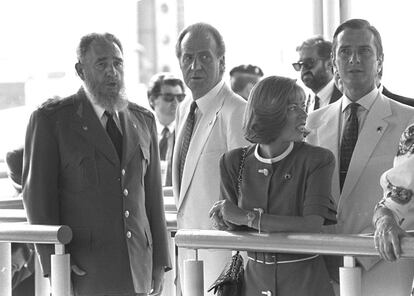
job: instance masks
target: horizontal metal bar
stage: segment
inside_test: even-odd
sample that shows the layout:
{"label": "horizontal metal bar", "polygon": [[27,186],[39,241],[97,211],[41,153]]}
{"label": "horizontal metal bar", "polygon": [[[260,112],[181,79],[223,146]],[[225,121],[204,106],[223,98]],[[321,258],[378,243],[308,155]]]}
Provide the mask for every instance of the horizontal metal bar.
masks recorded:
{"label": "horizontal metal bar", "polygon": [[16,222],[25,222],[27,221],[25,209],[0,209],[0,221],[1,223]]}
{"label": "horizontal metal bar", "polygon": [[72,230],[67,226],[63,225],[59,226],[43,225],[32,225],[20,223],[0,223],[0,242],[12,242],[33,243],[56,244],[67,244],[71,241],[72,237]]}
{"label": "horizontal metal bar", "polygon": [[23,205],[22,198],[18,197],[12,197],[14,198],[9,198],[1,200],[0,201],[0,209],[23,209]]}
{"label": "horizontal metal bar", "polygon": [[[227,249],[268,252],[324,254],[378,256],[378,252],[375,250],[373,237],[366,235],[347,235],[325,234],[295,233],[279,233],[261,234],[250,232],[233,232],[213,230],[184,230],[177,231],[175,241],[178,247],[194,249]],[[414,237],[404,237],[402,240],[402,257],[409,258],[414,258]]]}

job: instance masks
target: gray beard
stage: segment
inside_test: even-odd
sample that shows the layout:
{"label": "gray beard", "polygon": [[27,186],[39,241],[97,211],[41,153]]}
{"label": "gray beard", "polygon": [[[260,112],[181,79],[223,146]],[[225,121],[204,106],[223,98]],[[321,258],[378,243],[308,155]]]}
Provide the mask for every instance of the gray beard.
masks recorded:
{"label": "gray beard", "polygon": [[100,106],[106,110],[110,112],[120,111],[124,110],[127,106],[128,102],[124,86],[122,86],[118,94],[115,95],[106,93],[99,93],[99,90],[86,80],[84,80],[83,87],[87,95],[92,101],[94,103]]}

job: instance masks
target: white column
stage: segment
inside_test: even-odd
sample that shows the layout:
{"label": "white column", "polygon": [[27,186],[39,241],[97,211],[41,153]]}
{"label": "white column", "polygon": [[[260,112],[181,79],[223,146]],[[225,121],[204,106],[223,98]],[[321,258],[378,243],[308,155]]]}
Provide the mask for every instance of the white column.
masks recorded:
{"label": "white column", "polygon": [[340,22],[340,0],[324,0],[323,5],[323,22],[324,20],[323,26],[324,38],[327,40],[331,40],[333,39],[333,35]]}
{"label": "white column", "polygon": [[197,251],[196,249],[196,260],[185,260],[184,265],[184,279],[183,296],[204,296],[203,265],[203,261],[198,261]]}
{"label": "white column", "polygon": [[340,23],[342,23],[347,20],[351,18],[352,2],[352,0],[340,0]]}
{"label": "white column", "polygon": [[316,35],[322,35],[323,37],[323,25],[324,21],[323,16],[323,0],[313,0],[313,34]]}
{"label": "white column", "polygon": [[361,296],[361,269],[358,267],[356,267],[355,258],[351,256],[344,256],[344,267],[340,267],[340,296]]}
{"label": "white column", "polygon": [[12,294],[12,281],[11,258],[11,243],[7,242],[1,242],[0,245],[0,295],[5,296],[11,296]]}
{"label": "white column", "polygon": [[65,253],[64,249],[64,245],[57,244],[55,247],[55,254],[51,256],[51,276],[52,296],[70,296],[70,255]]}

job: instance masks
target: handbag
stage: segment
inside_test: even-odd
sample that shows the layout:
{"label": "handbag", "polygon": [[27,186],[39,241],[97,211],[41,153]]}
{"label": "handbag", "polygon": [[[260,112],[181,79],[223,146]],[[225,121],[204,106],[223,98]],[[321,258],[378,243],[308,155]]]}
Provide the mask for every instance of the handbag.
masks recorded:
{"label": "handbag", "polygon": [[[214,290],[214,294],[217,294],[219,296],[239,296],[241,293],[241,289],[243,285],[244,275],[244,270],[243,257],[239,254],[239,250],[232,256],[232,260],[226,265],[224,269],[219,276],[215,281],[210,287],[207,292]],[[238,195],[240,196],[241,192],[242,170],[243,172],[244,162],[247,150],[247,147],[243,147],[242,151],[239,169],[238,173],[237,188]]]}

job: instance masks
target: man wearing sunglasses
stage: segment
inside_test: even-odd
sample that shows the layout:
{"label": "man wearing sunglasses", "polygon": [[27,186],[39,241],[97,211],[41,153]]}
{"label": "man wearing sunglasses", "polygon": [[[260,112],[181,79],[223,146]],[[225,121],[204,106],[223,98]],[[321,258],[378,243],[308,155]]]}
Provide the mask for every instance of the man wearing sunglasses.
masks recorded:
{"label": "man wearing sunglasses", "polygon": [[162,184],[165,186],[172,186],[172,158],[175,141],[175,115],[178,104],[185,98],[183,81],[171,73],[163,72],[154,75],[151,79],[148,87],[147,94],[150,106],[154,110],[157,128],[161,164],[162,180]]}
{"label": "man wearing sunglasses", "polygon": [[322,37],[318,36],[305,40],[296,50],[299,55],[299,61],[292,64],[295,70],[301,73],[301,79],[306,86],[311,89],[312,92],[309,96],[306,102],[306,110],[308,113],[318,109],[336,101],[343,95],[334,84],[331,59],[332,43],[323,39]]}

